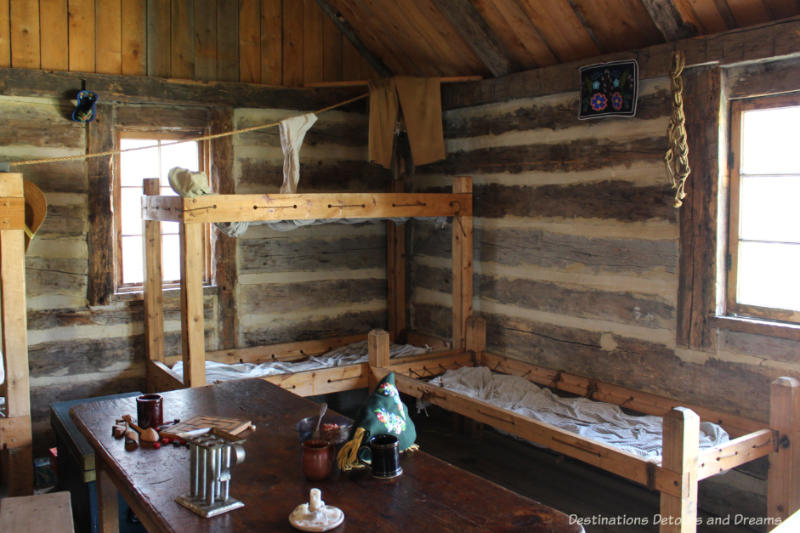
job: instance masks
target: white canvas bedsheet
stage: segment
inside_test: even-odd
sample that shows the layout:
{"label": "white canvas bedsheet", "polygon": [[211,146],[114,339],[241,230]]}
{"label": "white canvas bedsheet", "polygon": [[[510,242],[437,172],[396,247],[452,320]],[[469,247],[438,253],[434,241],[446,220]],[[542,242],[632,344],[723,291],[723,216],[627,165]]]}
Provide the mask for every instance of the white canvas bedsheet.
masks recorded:
{"label": "white canvas bedsheet", "polygon": [[[242,363],[230,364],[211,361],[206,361],[206,382],[213,383],[230,380],[259,377],[310,370],[348,365],[366,362],[368,358],[368,346],[367,341],[359,341],[329,351],[323,354],[298,361],[275,361],[259,363]],[[402,345],[392,344],[390,348],[390,358],[397,358],[430,352],[430,347],[419,347],[407,344]],[[181,380],[183,375],[183,365],[182,361],[175,364],[169,371]]]}
{"label": "white canvas bedsheet", "polygon": [[[564,398],[521,377],[495,373],[486,367],[463,367],[456,370],[450,370],[435,379],[431,383],[534,419],[646,458],[656,460],[660,458],[662,445],[662,419],[656,416],[627,414],[617,405],[596,401],[581,397]],[[729,441],[728,433],[718,425],[708,422],[700,422],[700,448],[707,448]]]}

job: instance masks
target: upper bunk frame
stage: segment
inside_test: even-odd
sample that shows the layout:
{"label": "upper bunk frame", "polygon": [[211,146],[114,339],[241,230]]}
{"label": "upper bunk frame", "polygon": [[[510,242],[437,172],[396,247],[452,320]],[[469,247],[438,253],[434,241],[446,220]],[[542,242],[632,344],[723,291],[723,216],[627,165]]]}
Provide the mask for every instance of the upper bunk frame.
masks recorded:
{"label": "upper bunk frame", "polygon": [[27,341],[27,315],[25,289],[25,215],[23,178],[21,173],[0,173],[0,294],[2,309],[2,356],[6,380],[0,386],[0,397],[6,397],[5,416],[0,415],[0,450],[11,496],[31,494],[33,490],[32,429],[31,425],[28,354]]}
{"label": "upper bunk frame", "polygon": [[[205,358],[225,362],[257,362],[271,360],[290,360],[322,353],[332,348],[367,338],[367,333],[357,336],[256,347],[223,350],[205,353],[202,266],[202,224],[218,222],[297,220],[310,219],[347,219],[434,217],[452,217],[452,286],[453,314],[452,339],[448,346],[438,343],[446,355],[465,360],[469,357],[465,352],[466,321],[472,312],[472,257],[473,253],[472,182],[470,177],[455,177],[451,193],[351,193],[212,195],[190,198],[160,196],[158,179],[145,179],[142,203],[144,259],[144,295],[148,388],[153,391],[205,385]],[[161,225],[162,220],[178,222],[180,229],[182,358],[184,365],[183,381],[178,380],[167,371],[166,365],[179,359],[165,356],[161,270]],[[366,387],[368,383],[368,365],[363,364],[268,377],[266,379],[303,395],[320,394]],[[387,222],[387,265],[389,329],[393,339],[405,330],[405,231],[403,222]]]}

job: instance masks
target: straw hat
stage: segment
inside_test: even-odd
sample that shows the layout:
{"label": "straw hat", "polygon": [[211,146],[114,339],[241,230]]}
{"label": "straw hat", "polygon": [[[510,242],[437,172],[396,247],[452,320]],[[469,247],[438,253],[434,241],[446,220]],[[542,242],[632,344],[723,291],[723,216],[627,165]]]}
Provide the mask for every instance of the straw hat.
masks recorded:
{"label": "straw hat", "polygon": [[25,234],[26,232],[25,247],[26,251],[34,235],[39,228],[46,217],[47,209],[47,205],[45,197],[41,190],[33,183],[27,180],[23,180],[25,204]]}

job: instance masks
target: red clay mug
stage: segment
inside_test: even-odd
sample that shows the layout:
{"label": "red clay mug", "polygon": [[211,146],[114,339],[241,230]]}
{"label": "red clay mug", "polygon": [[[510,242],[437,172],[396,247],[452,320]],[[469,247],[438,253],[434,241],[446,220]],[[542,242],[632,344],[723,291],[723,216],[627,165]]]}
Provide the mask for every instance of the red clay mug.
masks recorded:
{"label": "red clay mug", "polygon": [[331,448],[328,442],[323,440],[310,439],[303,442],[302,457],[302,466],[303,472],[306,478],[313,481],[317,481],[326,479],[330,476],[332,469],[332,457]]}
{"label": "red clay mug", "polygon": [[163,425],[163,399],[161,395],[157,394],[146,394],[137,397],[137,421],[139,426],[143,428],[157,428]]}

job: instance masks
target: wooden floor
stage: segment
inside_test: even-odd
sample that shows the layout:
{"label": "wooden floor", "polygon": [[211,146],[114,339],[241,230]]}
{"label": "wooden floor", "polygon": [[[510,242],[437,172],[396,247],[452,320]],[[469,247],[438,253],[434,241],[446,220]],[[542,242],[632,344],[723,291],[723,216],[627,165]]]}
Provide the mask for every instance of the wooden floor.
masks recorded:
{"label": "wooden floor", "polygon": [[[524,495],[578,517],[621,521],[627,525],[593,525],[583,522],[587,533],[603,532],[614,533],[653,533],[658,531],[657,518],[659,507],[659,497],[657,493],[613,475],[511,437],[502,435],[489,428],[470,434],[469,424],[453,416],[435,408],[429,408],[430,417],[415,416],[419,443],[422,449],[449,462]],[[735,509],[729,517],[700,516],[699,533],[750,533],[754,530],[735,525]],[[727,519],[731,525],[715,525],[711,522]]]}

